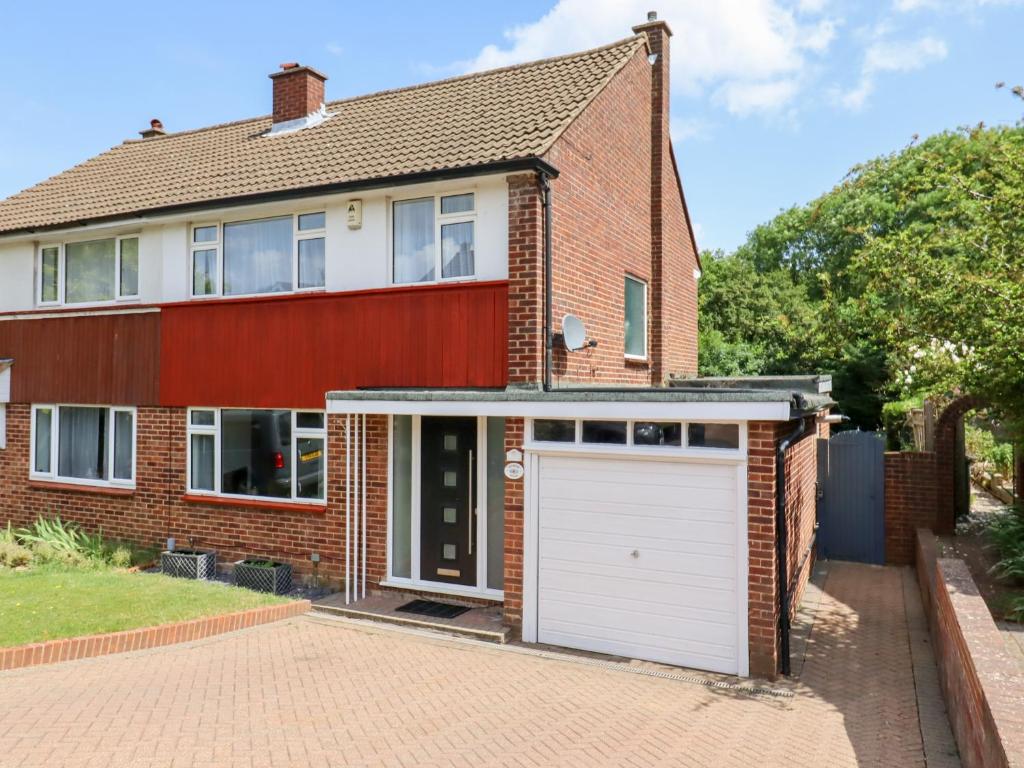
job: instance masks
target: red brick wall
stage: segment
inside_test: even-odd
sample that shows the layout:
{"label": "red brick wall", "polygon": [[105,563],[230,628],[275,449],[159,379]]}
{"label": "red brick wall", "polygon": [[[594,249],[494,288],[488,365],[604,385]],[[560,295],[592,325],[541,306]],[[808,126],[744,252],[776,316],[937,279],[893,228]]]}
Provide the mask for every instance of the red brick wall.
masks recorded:
{"label": "red brick wall", "polygon": [[1024,673],[1015,658],[1011,657],[966,565],[962,560],[940,558],[936,539],[931,532],[921,529],[917,533],[916,560],[919,581],[932,635],[941,686],[964,768],[1024,767],[1024,697]]}
{"label": "red brick wall", "polygon": [[[511,480],[505,479],[505,521],[504,588],[504,614],[506,622],[515,627],[522,624],[523,591],[524,502],[524,479]],[[524,419],[506,419],[505,444],[506,452],[513,449],[522,451],[524,438]]]}
{"label": "red brick wall", "polygon": [[[748,586],[748,626],[750,673],[754,677],[774,678],[779,672],[778,628],[780,616],[778,598],[778,562],[776,552],[776,452],[780,441],[795,428],[795,422],[749,422],[748,427],[748,539],[749,561]],[[816,521],[817,437],[828,433],[828,424],[816,425],[810,418],[806,435],[791,445],[786,454],[786,520],[788,535],[787,562],[787,581],[791,587],[790,600],[790,616],[794,615],[811,572],[813,553],[807,554],[813,539]]]}
{"label": "red brick wall", "polygon": [[921,528],[934,529],[937,521],[937,472],[936,455],[931,452],[886,452],[884,459],[884,481],[885,551],[887,564],[910,565],[915,561],[916,529]]}
{"label": "red brick wall", "polygon": [[[8,448],[0,452],[0,524],[25,525],[40,515],[59,515],[92,531],[101,529],[110,536],[162,547],[167,537],[174,536],[183,547],[193,537],[199,547],[216,549],[221,564],[254,554],[289,561],[302,575],[312,572],[311,552],[321,554],[320,577],[338,580],[344,576],[345,508],[344,504],[345,460],[344,416],[333,415],[328,418],[328,479],[327,506],[316,511],[271,509],[244,504],[197,503],[183,500],[186,484],[186,413],[184,409],[138,408],[136,489],[127,492],[35,482],[28,480],[30,407],[24,403],[8,405]],[[368,587],[384,575],[385,563],[387,484],[387,422],[384,416],[367,416],[367,543]]]}
{"label": "red brick wall", "polygon": [[508,310],[508,380],[510,384],[535,383],[542,382],[543,364],[543,257],[542,241],[543,223],[541,190],[535,174],[521,174],[508,177],[509,196],[508,231],[509,265]]}

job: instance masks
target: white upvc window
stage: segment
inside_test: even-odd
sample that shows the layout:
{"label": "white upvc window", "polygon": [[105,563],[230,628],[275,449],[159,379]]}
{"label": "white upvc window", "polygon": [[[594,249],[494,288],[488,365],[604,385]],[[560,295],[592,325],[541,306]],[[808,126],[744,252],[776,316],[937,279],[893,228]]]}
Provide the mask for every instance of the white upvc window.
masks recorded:
{"label": "white upvc window", "polygon": [[38,249],[36,265],[36,301],[38,306],[58,306],[68,304],[106,304],[139,298],[139,236],[134,234],[108,238],[43,244]]}
{"label": "white upvc window", "polygon": [[745,430],[742,424],[735,422],[609,419],[536,418],[529,421],[527,445],[538,449],[555,450],[564,448],[574,450],[644,452],[672,455],[686,454],[693,456],[731,455],[743,454],[745,448]]}
{"label": "white upvc window", "polygon": [[195,407],[187,411],[188,493],[268,501],[290,501],[322,505],[326,502],[327,435],[325,412],[272,409],[204,408]]}
{"label": "white upvc window", "polygon": [[30,433],[31,449],[30,478],[79,484],[115,487],[134,487],[136,474],[137,413],[135,407],[44,404],[32,405]]}
{"label": "white upvc window", "polygon": [[395,200],[391,204],[391,232],[390,243],[392,284],[404,284],[465,280],[475,277],[476,196],[474,192],[457,192]]}
{"label": "white upvc window", "polygon": [[246,296],[303,291],[322,290],[325,286],[326,215],[322,210],[259,219],[225,222],[196,222],[190,229],[190,265],[191,295],[196,298],[216,296]]}
{"label": "white upvc window", "polygon": [[640,279],[626,274],[625,279],[624,302],[624,336],[625,358],[639,360],[645,360],[648,353],[647,326],[648,315],[647,308],[647,283]]}

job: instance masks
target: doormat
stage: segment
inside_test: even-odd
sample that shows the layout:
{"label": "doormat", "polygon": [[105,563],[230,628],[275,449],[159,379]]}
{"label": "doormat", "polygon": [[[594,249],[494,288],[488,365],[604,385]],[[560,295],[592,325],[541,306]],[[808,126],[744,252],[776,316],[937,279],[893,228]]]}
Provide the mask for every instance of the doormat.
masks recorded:
{"label": "doormat", "polygon": [[394,610],[437,618],[450,619],[455,618],[469,611],[470,607],[442,603],[429,600],[417,599],[402,605]]}

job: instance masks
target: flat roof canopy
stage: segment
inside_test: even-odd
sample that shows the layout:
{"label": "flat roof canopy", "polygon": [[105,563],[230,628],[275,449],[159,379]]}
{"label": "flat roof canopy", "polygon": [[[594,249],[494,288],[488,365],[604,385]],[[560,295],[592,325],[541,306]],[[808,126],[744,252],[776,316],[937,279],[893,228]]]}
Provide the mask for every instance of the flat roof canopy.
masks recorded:
{"label": "flat roof canopy", "polygon": [[454,415],[559,418],[610,418],[742,421],[783,421],[827,409],[834,404],[828,394],[810,390],[806,387],[780,387],[742,388],[735,386],[676,386],[657,388],[608,387],[604,388],[561,388],[546,392],[538,388],[474,389],[370,389],[328,392],[327,411],[334,413],[365,414]]}

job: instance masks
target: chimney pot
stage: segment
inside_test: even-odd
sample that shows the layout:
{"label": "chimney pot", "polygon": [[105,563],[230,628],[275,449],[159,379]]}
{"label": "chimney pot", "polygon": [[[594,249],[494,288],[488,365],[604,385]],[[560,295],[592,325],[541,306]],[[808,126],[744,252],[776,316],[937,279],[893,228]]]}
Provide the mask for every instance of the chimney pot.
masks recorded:
{"label": "chimney pot", "polygon": [[296,62],[289,62],[280,64],[280,70],[288,70],[298,68],[299,64]]}
{"label": "chimney pot", "polygon": [[144,130],[139,132],[143,139],[149,139],[158,136],[165,135],[165,131],[162,122],[158,119],[155,118],[150,121],[150,128]]}
{"label": "chimney pot", "polygon": [[655,11],[649,11],[647,14],[647,21],[656,21],[657,19],[657,12]]}

